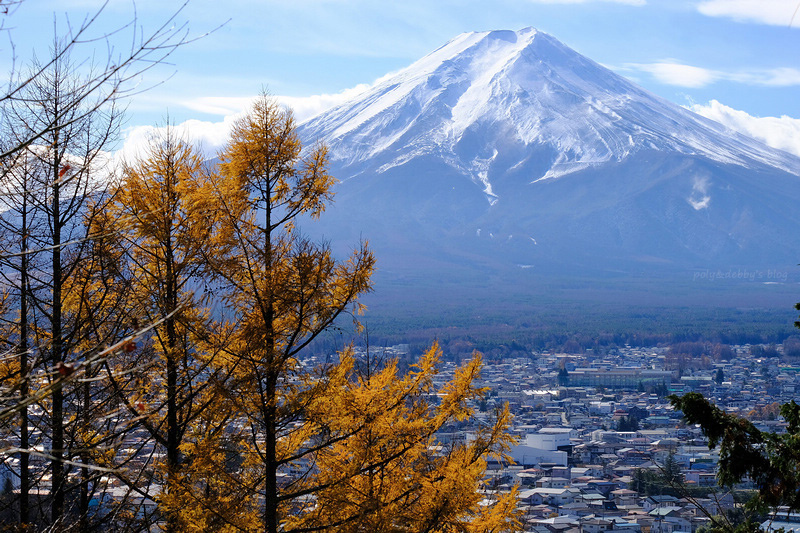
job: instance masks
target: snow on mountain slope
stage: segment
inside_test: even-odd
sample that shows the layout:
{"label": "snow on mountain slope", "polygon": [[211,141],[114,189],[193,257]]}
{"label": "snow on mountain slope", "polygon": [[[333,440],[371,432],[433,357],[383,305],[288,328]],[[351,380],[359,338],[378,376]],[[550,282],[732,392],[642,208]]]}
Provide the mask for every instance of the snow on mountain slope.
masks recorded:
{"label": "snow on mountain slope", "polygon": [[489,281],[500,291],[523,292],[519,272],[534,273],[545,284],[555,277],[573,276],[593,282],[611,273],[624,279],[656,275],[666,288],[668,278],[683,289],[692,272],[737,268],[750,271],[794,271],[800,255],[800,158],[764,145],[650,93],[534,29],[463,34],[403,70],[386,76],[356,97],[301,124],[298,131],[306,144],[320,139],[330,147],[332,173],[339,179],[335,201],[316,230],[327,242],[347,244],[366,238],[380,260],[380,275],[401,285],[413,280],[429,280],[459,288]]}
{"label": "snow on mountain slope", "polygon": [[653,95],[576,52],[545,33],[529,28],[521,30],[465,33],[401,71],[385,76],[356,98],[301,124],[301,133],[306,140],[324,140],[331,149],[333,164],[342,180],[367,172],[379,174],[423,156],[435,156],[473,181],[492,205],[498,200],[494,178],[516,168],[529,166],[532,152],[540,161],[526,178],[531,182],[556,178],[608,162],[620,162],[643,149],[701,156],[717,162],[742,166],[765,165],[793,173],[800,171],[800,159],[729,131],[722,126]]}

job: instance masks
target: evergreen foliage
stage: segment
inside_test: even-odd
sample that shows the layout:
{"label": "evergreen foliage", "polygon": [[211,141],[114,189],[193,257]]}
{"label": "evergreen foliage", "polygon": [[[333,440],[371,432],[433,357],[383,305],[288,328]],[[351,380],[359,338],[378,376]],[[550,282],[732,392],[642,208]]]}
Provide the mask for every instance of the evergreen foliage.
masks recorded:
{"label": "evergreen foliage", "polygon": [[724,412],[698,393],[688,393],[680,397],[672,395],[669,400],[675,408],[682,411],[687,422],[691,424],[699,424],[708,441],[709,448],[720,447],[718,478],[721,485],[732,486],[740,482],[746,477],[754,483],[758,491],[757,503],[771,507],[784,506],[797,510],[800,503],[800,453],[800,406],[793,401],[781,406],[781,414],[788,423],[787,433],[762,432],[750,421]]}

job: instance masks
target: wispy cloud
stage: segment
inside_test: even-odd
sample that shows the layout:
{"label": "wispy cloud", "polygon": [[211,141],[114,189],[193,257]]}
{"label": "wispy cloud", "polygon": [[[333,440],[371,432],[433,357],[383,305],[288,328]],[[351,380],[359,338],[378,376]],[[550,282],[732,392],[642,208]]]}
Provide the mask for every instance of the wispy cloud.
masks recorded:
{"label": "wispy cloud", "polygon": [[742,22],[752,22],[772,25],[800,27],[797,12],[799,3],[793,0],[707,0],[700,2],[697,6],[697,10],[704,15],[718,17],[726,17]]}
{"label": "wispy cloud", "polygon": [[795,68],[783,67],[774,69],[736,72],[722,75],[724,78],[747,84],[765,86],[782,87],[800,85],[800,70]]}
{"label": "wispy cloud", "polygon": [[200,97],[182,101],[181,105],[192,110],[206,114],[224,116],[240,113],[248,109],[255,97],[253,96],[245,96],[243,97]]}
{"label": "wispy cloud", "polygon": [[692,190],[689,197],[687,198],[687,202],[696,210],[707,209],[711,201],[709,193],[710,186],[711,184],[708,178],[704,176],[694,176],[693,181]]}
{"label": "wispy cloud", "polygon": [[[340,104],[356,96],[368,88],[370,84],[360,84],[355,87],[347,89],[337,93],[315,95],[299,97],[276,95],[276,100],[292,110],[298,122],[302,122],[330,108]],[[243,97],[201,97],[183,101],[182,105],[192,110],[207,114],[223,116],[235,115],[246,111],[254,100],[255,96],[245,96]]]}
{"label": "wispy cloud", "polygon": [[734,109],[715,100],[711,100],[707,105],[696,104],[688,107],[692,111],[708,118],[714,120],[735,131],[759,140],[772,147],[800,156],[800,120],[784,115],[780,117],[755,117],[743,111]]}
{"label": "wispy cloud", "polygon": [[664,61],[655,63],[643,64],[627,64],[626,67],[649,73],[660,82],[665,84],[693,88],[698,88],[703,87],[712,83],[718,79],[718,73],[712,70],[671,61]]}
{"label": "wispy cloud", "polygon": [[[172,126],[180,136],[199,147],[210,158],[224,146],[235,120],[246,112],[256,96],[251,97],[205,97],[188,100],[182,104],[193,110],[223,117],[218,121],[191,120]],[[369,85],[363,84],[337,93],[315,95],[303,97],[275,96],[276,100],[293,111],[297,122],[299,123],[352,98],[365,90]],[[117,157],[130,159],[140,155],[151,137],[165,127],[161,126],[135,126],[125,131],[123,148],[117,152]]]}
{"label": "wispy cloud", "polygon": [[660,83],[690,88],[702,88],[718,81],[726,81],[756,86],[773,87],[783,87],[800,85],[800,69],[785,67],[769,69],[756,69],[732,71],[716,70],[684,64],[674,60],[664,60],[659,62],[649,63],[627,63],[621,70],[632,70],[649,73]]}
{"label": "wispy cloud", "polygon": [[368,84],[360,84],[355,87],[333,94],[324,94],[305,97],[293,97],[281,96],[277,98],[281,103],[292,109],[298,122],[306,120],[320,113],[345,102],[353,98],[371,86]]}
{"label": "wispy cloud", "polygon": [[[217,122],[194,120],[189,120],[182,123],[170,126],[179,137],[194,145],[208,157],[213,157],[224,145],[227,140],[233,124],[240,114],[232,114]],[[123,147],[115,154],[115,158],[129,161],[144,155],[151,139],[166,128],[166,126],[135,126],[127,129],[124,133],[124,140]]]}

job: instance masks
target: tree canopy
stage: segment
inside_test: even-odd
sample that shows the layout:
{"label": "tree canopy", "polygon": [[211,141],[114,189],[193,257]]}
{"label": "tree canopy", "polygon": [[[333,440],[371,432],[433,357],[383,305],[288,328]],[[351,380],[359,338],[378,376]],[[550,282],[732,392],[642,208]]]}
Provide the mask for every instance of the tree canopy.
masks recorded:
{"label": "tree canopy", "polygon": [[[464,443],[440,444],[437,432],[470,418],[488,390],[475,386],[483,362],[477,353],[445,383],[434,386],[441,350],[435,345],[404,373],[396,360],[382,360],[369,353],[358,357],[348,345],[322,361],[306,357],[307,345],[331,327],[358,326],[359,297],[370,289],[375,260],[366,243],[360,243],[345,260],[336,259],[327,244],[313,242],[296,230],[297,217],[318,218],[332,197],[333,177],[328,173],[326,148],[320,144],[304,150],[296,133],[293,115],[264,94],[236,124],[216,166],[206,166],[197,152],[167,127],[138,159],[126,162],[119,177],[98,194],[84,186],[67,188],[65,159],[45,166],[45,185],[66,192],[72,218],[64,218],[60,198],[32,210],[33,219],[70,221],[69,244],[60,233],[43,235],[35,252],[21,254],[27,260],[46,259],[47,268],[27,269],[9,252],[3,273],[10,282],[1,339],[20,353],[5,369],[9,378],[22,384],[3,393],[3,422],[20,415],[19,436],[33,426],[47,428],[34,443],[51,447],[51,510],[19,515],[19,524],[56,528],[75,521],[83,529],[139,530],[157,524],[167,531],[461,531],[465,532],[514,531],[519,527],[515,490],[497,493],[483,483],[488,459],[508,460],[510,414],[506,406]],[[4,235],[10,250],[27,250],[30,228],[17,229],[9,219]],[[23,213],[33,190],[21,180],[4,201]],[[26,488],[41,490],[40,469],[25,467]],[[27,361],[28,344],[50,353],[46,359]],[[22,272],[35,272],[36,282],[17,282]],[[29,418],[28,404],[51,416]],[[16,451],[27,458],[34,441]]]}
{"label": "tree canopy", "polygon": [[671,396],[670,400],[673,406],[683,412],[686,421],[691,424],[699,424],[708,441],[709,448],[719,447],[720,453],[718,479],[722,486],[732,486],[740,482],[746,477],[752,480],[758,492],[757,503],[772,507],[785,506],[797,510],[800,505],[800,412],[800,406],[793,401],[783,405],[780,412],[788,424],[786,433],[761,432],[752,422],[725,412],[698,393],[688,393],[682,396]]}
{"label": "tree canopy", "polygon": [[[170,129],[152,139],[146,152],[117,169],[104,154],[120,133],[120,98],[142,89],[133,82],[189,40],[185,26],[174,24],[175,15],[149,34],[133,19],[112,34],[89,37],[98,13],[54,38],[51,58],[14,70],[7,84],[0,86],[3,138],[0,148],[0,278],[0,341],[6,350],[0,358],[0,455],[17,469],[19,488],[0,493],[1,517],[13,516],[19,530],[210,531],[254,531],[499,532],[519,529],[515,490],[499,494],[482,482],[488,459],[504,457],[514,439],[507,434],[511,418],[506,407],[464,443],[442,444],[437,432],[471,417],[487,390],[476,386],[482,362],[477,352],[445,383],[434,386],[441,350],[435,344],[404,373],[398,361],[358,355],[347,345],[323,361],[306,357],[306,348],[323,332],[351,324],[358,330],[359,297],[370,290],[375,259],[366,242],[358,243],[348,258],[336,259],[327,244],[310,241],[297,228],[297,219],[318,219],[333,196],[326,146],[301,144],[292,114],[263,93],[235,124],[217,165],[207,165],[198,152]],[[129,49],[89,68],[70,59],[83,44],[106,40],[128,28],[134,32]]]}

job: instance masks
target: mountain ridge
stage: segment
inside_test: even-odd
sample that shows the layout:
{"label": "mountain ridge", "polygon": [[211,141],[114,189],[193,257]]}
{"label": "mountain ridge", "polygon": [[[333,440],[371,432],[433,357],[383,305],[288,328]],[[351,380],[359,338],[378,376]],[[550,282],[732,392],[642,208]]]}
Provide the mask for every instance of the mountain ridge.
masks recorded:
{"label": "mountain ridge", "polygon": [[684,288],[696,271],[740,268],[784,272],[786,283],[794,283],[793,270],[800,257],[800,215],[795,213],[800,199],[800,158],[764,145],[650,93],[533,28],[516,31],[464,33],[406,68],[382,78],[355,98],[301,124],[298,131],[305,142],[324,141],[330,148],[332,174],[339,178],[335,203],[325,214],[323,225],[310,231],[337,246],[368,238],[379,259],[379,280],[416,290],[413,280],[428,279],[458,289],[483,284],[488,294],[544,290],[542,284],[567,292],[576,278],[629,283],[640,291],[646,277]]}
{"label": "mountain ridge", "polygon": [[768,147],[755,140],[726,130],[723,126],[651,94],[569,48],[547,34],[529,27],[518,32],[502,31],[464,33],[408,67],[379,80],[354,102],[346,103],[304,122],[302,129],[307,137],[323,139],[331,148],[334,165],[346,169],[347,176],[365,171],[363,162],[378,160],[380,165],[367,165],[369,170],[380,173],[420,155],[440,153],[482,186],[490,202],[493,195],[486,168],[498,154],[483,153],[471,158],[459,157],[464,136],[477,122],[506,126],[508,136],[526,146],[537,144],[552,148],[550,167],[540,176],[532,176],[532,180],[556,178],[608,161],[621,161],[633,152],[646,148],[675,150],[688,155],[700,154],[722,163],[745,165],[753,161],[793,172],[800,170],[798,158]]}

